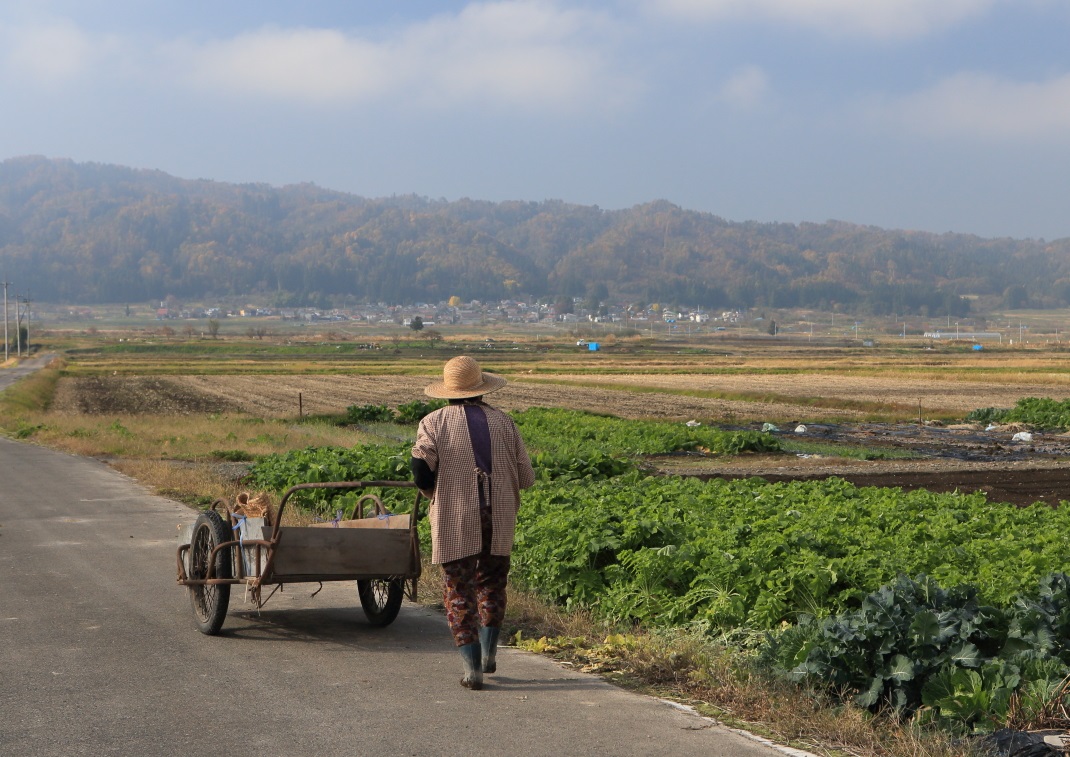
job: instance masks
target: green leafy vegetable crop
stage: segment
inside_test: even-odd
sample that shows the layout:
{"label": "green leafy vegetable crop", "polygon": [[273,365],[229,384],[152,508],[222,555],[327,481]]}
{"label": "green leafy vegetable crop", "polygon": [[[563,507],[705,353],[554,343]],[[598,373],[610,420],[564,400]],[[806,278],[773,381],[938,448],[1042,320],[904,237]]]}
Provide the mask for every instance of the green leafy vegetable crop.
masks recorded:
{"label": "green leafy vegetable crop", "polygon": [[1000,608],[981,603],[977,590],[965,585],[946,590],[924,575],[912,580],[904,576],[865,597],[860,607],[820,621],[810,617],[770,641],[762,654],[782,675],[852,696],[858,705],[875,709],[887,705],[907,714],[921,710],[924,718],[956,731],[990,731],[1004,725],[1013,706],[1019,719],[1032,720],[1057,695],[1070,669],[1070,576],[1056,572]]}
{"label": "green leafy vegetable crop", "polygon": [[613,456],[631,456],[660,455],[684,451],[703,451],[715,454],[735,455],[745,452],[772,452],[781,450],[779,441],[773,435],[750,431],[725,431],[706,426],[689,427],[682,423],[634,421],[571,410],[539,408],[534,408],[512,414],[529,449],[553,453],[563,452],[581,457],[587,456],[588,451]]}
{"label": "green leafy vegetable crop", "polygon": [[856,487],[840,479],[770,484],[759,480],[733,481],[645,477],[635,473],[605,481],[587,481],[582,487],[548,482],[525,495],[514,557],[514,576],[529,588],[569,606],[584,606],[609,619],[665,626],[699,620],[723,629],[741,625],[768,629],[808,614],[822,616],[858,607],[865,596],[901,573],[929,575],[945,585],[973,584],[985,602],[1000,606],[1070,560],[1070,509],[1053,509],[1040,503],[1023,509],[987,501],[983,494],[964,495]]}

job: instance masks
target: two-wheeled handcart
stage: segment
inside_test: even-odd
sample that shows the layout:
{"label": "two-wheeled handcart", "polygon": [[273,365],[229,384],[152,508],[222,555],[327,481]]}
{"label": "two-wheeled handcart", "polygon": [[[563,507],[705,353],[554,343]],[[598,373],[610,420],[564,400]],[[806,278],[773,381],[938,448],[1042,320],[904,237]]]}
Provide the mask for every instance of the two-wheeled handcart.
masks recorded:
{"label": "two-wheeled handcart", "polygon": [[[421,565],[417,527],[421,495],[412,482],[386,481],[360,481],[298,484],[285,491],[275,514],[267,511],[257,517],[220,500],[198,515],[177,551],[178,584],[187,587],[196,624],[200,631],[211,636],[220,632],[229,606],[231,586],[242,583],[259,610],[283,584],[355,580],[360,603],[370,624],[383,627],[395,621],[406,593],[415,601]],[[412,488],[416,494],[411,514],[393,514],[387,511],[377,494],[367,493],[358,499],[350,518],[303,526],[282,526],[282,515],[293,494],[310,489],[358,490],[384,487]],[[264,587],[273,587],[266,597],[262,595]]]}

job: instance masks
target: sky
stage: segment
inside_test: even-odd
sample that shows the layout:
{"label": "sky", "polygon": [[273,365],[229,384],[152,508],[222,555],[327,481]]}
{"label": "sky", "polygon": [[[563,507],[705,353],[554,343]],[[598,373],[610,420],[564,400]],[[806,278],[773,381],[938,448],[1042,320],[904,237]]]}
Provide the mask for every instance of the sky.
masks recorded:
{"label": "sky", "polygon": [[367,197],[409,194],[452,200],[558,200],[615,210],[658,199],[734,221],[801,222],[843,221],[889,228],[1051,240],[1070,237],[1070,0],[507,0],[482,2],[327,0],[7,0],[0,7],[0,159],[33,155],[162,170],[177,177],[280,186],[306,182]]}

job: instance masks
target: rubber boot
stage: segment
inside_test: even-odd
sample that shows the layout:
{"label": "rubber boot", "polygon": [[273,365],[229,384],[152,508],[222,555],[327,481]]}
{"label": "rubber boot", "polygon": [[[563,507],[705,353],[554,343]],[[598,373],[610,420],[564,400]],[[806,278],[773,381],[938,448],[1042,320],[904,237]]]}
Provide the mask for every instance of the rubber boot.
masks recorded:
{"label": "rubber boot", "polygon": [[483,674],[481,668],[481,646],[479,642],[475,642],[458,647],[463,663],[465,673],[460,682],[465,688],[476,690],[482,689],[483,681]]}
{"label": "rubber boot", "polygon": [[496,655],[501,627],[481,627],[479,633],[482,652],[482,673],[496,673]]}

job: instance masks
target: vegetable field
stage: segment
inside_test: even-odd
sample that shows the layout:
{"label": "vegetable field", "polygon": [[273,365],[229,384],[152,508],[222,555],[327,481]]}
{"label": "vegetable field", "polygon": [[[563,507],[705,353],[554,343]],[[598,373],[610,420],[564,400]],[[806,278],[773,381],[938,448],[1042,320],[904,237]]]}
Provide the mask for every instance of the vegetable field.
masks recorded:
{"label": "vegetable field", "polygon": [[582,487],[547,484],[526,496],[514,561],[516,578],[532,589],[566,603],[588,607],[609,620],[674,625],[700,620],[719,630],[741,625],[768,630],[806,614],[822,616],[859,607],[865,595],[903,575],[926,574],[945,586],[972,584],[987,604],[1007,605],[1021,591],[1035,588],[1041,577],[1070,564],[1070,511],[1039,505],[1020,509],[986,501],[982,494],[962,495],[856,487],[839,480],[768,484],[756,479],[730,482],[631,475]]}

